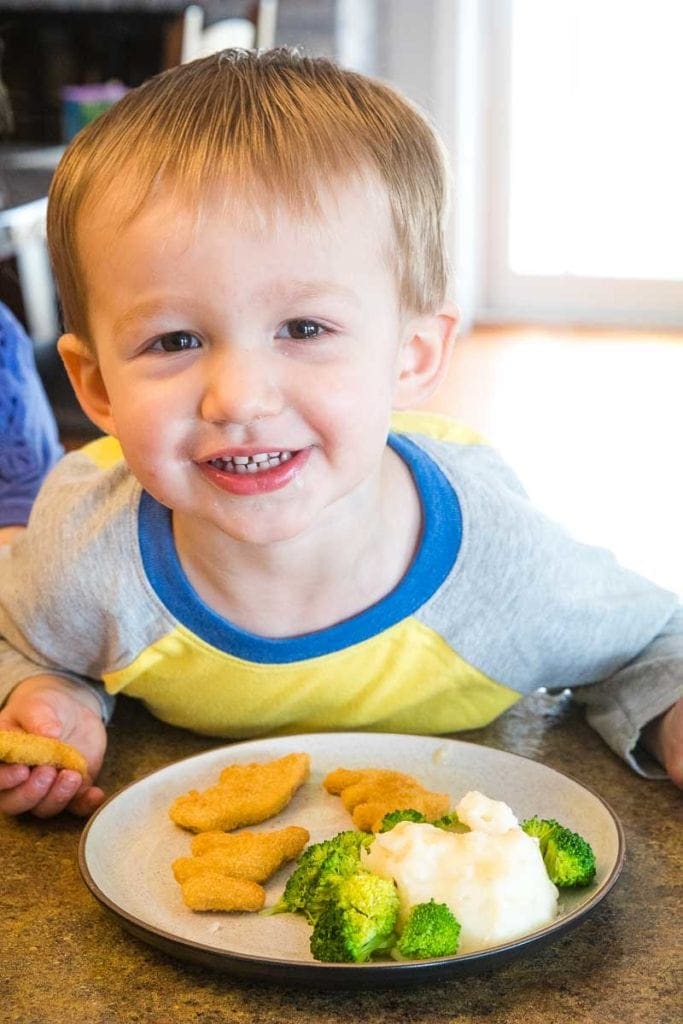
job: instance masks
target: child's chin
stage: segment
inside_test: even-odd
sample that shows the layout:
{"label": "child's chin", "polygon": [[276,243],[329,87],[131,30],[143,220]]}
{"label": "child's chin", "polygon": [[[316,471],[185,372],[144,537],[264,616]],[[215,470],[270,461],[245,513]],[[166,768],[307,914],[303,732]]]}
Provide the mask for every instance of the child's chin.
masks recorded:
{"label": "child's chin", "polygon": [[266,546],[288,541],[303,535],[310,524],[302,521],[297,517],[288,518],[267,516],[262,519],[257,514],[237,521],[233,519],[221,526],[222,530],[234,540],[246,544],[257,546]]}

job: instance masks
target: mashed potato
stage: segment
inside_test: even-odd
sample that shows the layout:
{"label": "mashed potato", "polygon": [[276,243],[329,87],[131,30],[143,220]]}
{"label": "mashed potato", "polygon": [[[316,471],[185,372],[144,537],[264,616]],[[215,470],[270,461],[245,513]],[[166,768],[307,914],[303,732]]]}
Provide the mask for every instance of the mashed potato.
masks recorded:
{"label": "mashed potato", "polygon": [[490,947],[518,938],[552,922],[557,912],[558,891],[547,876],[537,839],[523,833],[510,807],[476,792],[469,792],[456,808],[459,819],[472,830],[461,834],[447,832],[428,824],[401,822],[389,832],[377,835],[371,847],[363,856],[363,866],[380,876],[396,882],[404,919],[412,906],[433,899],[448,905],[461,925],[459,952],[465,953]]}

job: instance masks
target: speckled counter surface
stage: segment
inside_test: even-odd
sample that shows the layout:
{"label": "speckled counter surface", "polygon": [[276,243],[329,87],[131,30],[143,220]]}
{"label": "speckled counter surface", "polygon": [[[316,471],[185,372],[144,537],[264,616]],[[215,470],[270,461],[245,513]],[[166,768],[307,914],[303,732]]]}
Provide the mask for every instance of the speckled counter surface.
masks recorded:
{"label": "speckled counter surface", "polygon": [[[598,792],[618,814],[626,832],[627,861],[616,887],[582,924],[540,952],[479,976],[404,989],[325,992],[241,981],[176,961],[128,935],[96,902],[80,879],[76,855],[82,822],[68,816],[51,822],[0,818],[0,1024],[152,1024],[246,1022],[262,1024],[325,1024],[334,1020],[375,1024],[390,1022],[545,1024],[679,1024],[683,1018],[683,938],[681,924],[681,869],[683,865],[683,795],[669,783],[643,781],[612,755],[583,723],[580,711],[564,698],[537,695],[521,703],[487,729],[457,737],[532,757],[567,773]],[[123,700],[116,711],[102,783],[110,793],[160,766],[219,745],[154,721],[139,707]]]}

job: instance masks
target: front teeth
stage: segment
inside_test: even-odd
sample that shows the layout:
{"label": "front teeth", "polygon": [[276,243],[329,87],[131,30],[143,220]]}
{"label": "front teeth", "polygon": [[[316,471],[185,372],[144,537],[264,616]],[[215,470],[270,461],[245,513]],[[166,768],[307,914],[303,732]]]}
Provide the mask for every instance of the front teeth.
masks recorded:
{"label": "front teeth", "polygon": [[240,474],[261,472],[280,465],[292,458],[292,451],[282,451],[258,453],[252,456],[236,456],[211,460],[209,464],[222,471]]}

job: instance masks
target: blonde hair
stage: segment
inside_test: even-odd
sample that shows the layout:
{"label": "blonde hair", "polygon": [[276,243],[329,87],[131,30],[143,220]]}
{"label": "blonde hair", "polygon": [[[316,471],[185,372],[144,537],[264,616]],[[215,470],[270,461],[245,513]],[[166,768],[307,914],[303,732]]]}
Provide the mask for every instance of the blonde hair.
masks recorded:
{"label": "blonde hair", "polygon": [[126,182],[128,220],[133,218],[161,183],[170,184],[199,205],[215,186],[229,183],[230,193],[261,195],[263,190],[301,212],[316,207],[316,192],[345,174],[372,175],[386,189],[395,233],[391,248],[403,308],[418,313],[434,311],[444,299],[448,273],[443,234],[447,200],[447,177],[441,143],[423,114],[386,84],[341,68],[328,59],[306,57],[286,48],[262,52],[227,50],[163,72],[125,95],[116,105],[82,131],[68,147],[53,178],[48,204],[48,241],[66,328],[89,341],[86,288],[77,246],[77,222],[85,204],[103,196],[109,183]]}

